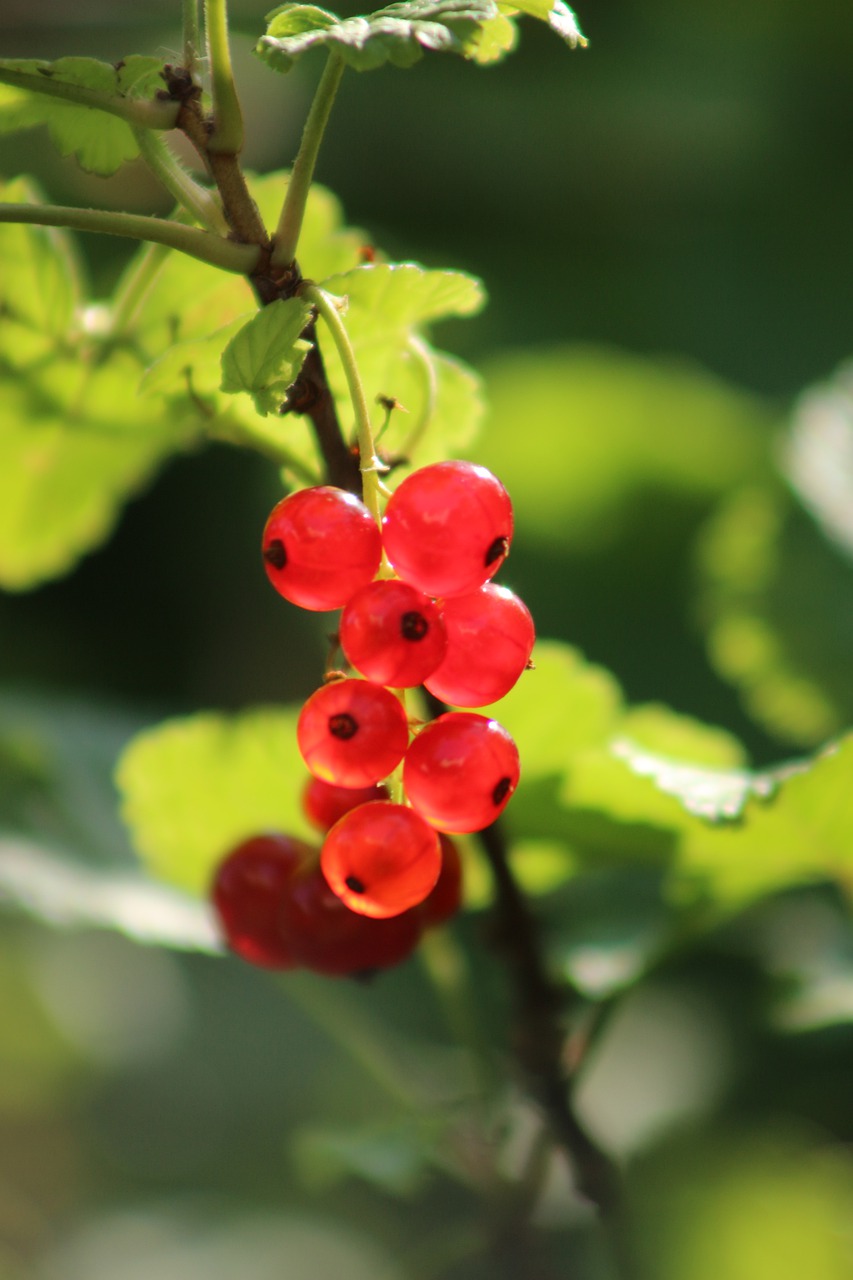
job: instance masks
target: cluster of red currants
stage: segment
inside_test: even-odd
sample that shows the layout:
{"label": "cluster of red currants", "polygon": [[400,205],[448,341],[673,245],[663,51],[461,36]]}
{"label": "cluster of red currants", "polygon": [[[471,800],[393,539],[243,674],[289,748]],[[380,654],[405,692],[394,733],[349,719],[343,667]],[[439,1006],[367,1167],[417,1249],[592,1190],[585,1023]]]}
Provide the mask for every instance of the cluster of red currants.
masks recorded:
{"label": "cluster of red currants", "polygon": [[[489,581],[508,555],[513,527],[512,507],[505,489],[489,470],[471,463],[452,461],[425,467],[406,478],[390,498],[380,527],[365,505],[352,494],[326,485],[297,492],[279,502],[268,519],[262,543],[268,579],[284,598],[311,611],[342,609],[338,642],[354,677],[335,672],[305,703],[296,729],[300,751],[315,780],[305,797],[307,814],[326,833],[318,863],[303,850],[284,856],[274,890],[244,889],[246,910],[242,912],[239,861],[256,840],[229,855],[218,874],[213,897],[228,940],[246,958],[271,964],[270,923],[283,959],[327,972],[350,972],[394,963],[413,948],[424,924],[447,918],[459,904],[459,861],[453,845],[442,833],[469,833],[485,828],[503,811],[519,780],[519,758],[513,739],[497,721],[469,710],[445,712],[426,724],[409,719],[404,690],[423,685],[435,699],[463,708],[483,707],[505,696],[529,663],[535,632],[530,614],[517,595]],[[320,938],[333,915],[343,941],[349,929],[365,940],[368,924],[384,926],[389,959],[351,968],[325,968],[311,956],[312,938]],[[251,920],[263,917],[264,960],[252,955]],[[380,785],[398,770],[399,803]],[[315,918],[323,898],[323,924]]]}

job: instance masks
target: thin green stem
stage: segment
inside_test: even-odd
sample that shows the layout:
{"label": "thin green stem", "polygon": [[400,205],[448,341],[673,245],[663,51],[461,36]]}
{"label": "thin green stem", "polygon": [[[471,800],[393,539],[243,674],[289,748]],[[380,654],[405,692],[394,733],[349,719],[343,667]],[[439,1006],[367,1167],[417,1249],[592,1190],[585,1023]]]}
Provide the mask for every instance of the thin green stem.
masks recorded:
{"label": "thin green stem", "polygon": [[0,66],[0,83],[31,92],[54,97],[74,105],[103,111],[118,116],[134,126],[153,129],[166,130],[174,128],[180,108],[179,103],[164,101],[149,101],[129,98],[119,94],[111,94],[84,86],[68,83],[54,77],[49,63],[44,63],[44,73],[29,74]]}
{"label": "thin green stem", "polygon": [[169,248],[162,244],[148,243],[135,254],[119,281],[112,303],[110,329],[112,336],[118,338],[131,329],[137,312],[162,266],[168,260]]}
{"label": "thin green stem", "polygon": [[436,930],[428,930],[424,935],[419,946],[419,955],[441,1004],[449,1028],[455,1040],[464,1046],[469,1057],[482,1104],[496,1096],[499,1081],[490,1047],[477,1012],[476,1003],[472,993],[466,959],[463,951],[447,927]]}
{"label": "thin green stem", "polygon": [[271,262],[274,266],[287,267],[294,261],[318,152],[345,66],[343,59],[335,54],[330,54],[316,91],[304,129],[298,153],[294,163],[275,236]]}
{"label": "thin green stem", "polygon": [[214,194],[197,183],[181,165],[162,137],[148,130],[134,129],[141,156],[150,169],[183,208],[207,230],[223,237],[228,237],[230,227]]}
{"label": "thin green stem", "polygon": [[198,0],[182,0],[183,30],[183,67],[191,73],[195,68],[201,47],[200,38]]}
{"label": "thin green stem", "polygon": [[250,274],[256,266],[260,252],[259,246],[236,244],[203,230],[185,226],[169,220],[120,212],[46,205],[0,204],[0,223],[18,223],[72,228],[76,230],[114,235],[164,245],[224,270],[240,274]]}
{"label": "thin green stem", "polygon": [[377,522],[381,524],[381,492],[379,474],[387,469],[376,455],[368,404],[349,335],[333,298],[315,285],[306,285],[301,294],[314,305],[328,328],[338,353],[346,378],[355,419],[359,451],[359,463],[362,481],[364,503]]}
{"label": "thin green stem", "polygon": [[230,155],[238,155],[243,144],[243,122],[241,109],[234,80],[228,35],[227,0],[205,0],[206,35],[212,89],[214,127],[207,144],[208,152]]}
{"label": "thin green stem", "polygon": [[352,999],[326,978],[315,980],[309,976],[289,975],[282,989],[300,1008],[358,1063],[370,1078],[406,1109],[419,1111],[424,1103],[414,1087],[410,1070],[389,1051],[382,1030],[371,1022],[364,1007],[356,1008]]}

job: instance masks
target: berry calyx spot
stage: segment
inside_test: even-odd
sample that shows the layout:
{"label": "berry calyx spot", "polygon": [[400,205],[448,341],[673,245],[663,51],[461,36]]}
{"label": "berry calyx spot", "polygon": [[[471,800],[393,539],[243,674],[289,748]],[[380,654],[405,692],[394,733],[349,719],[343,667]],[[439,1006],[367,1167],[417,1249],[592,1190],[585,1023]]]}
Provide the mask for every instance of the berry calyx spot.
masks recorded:
{"label": "berry calyx spot", "polygon": [[403,614],[400,620],[400,630],[403,638],[412,641],[419,641],[425,638],[429,630],[429,624],[426,618],[420,612],[412,610]]}
{"label": "berry calyx spot", "polygon": [[279,539],[274,539],[263,549],[263,557],[274,569],[281,570],[287,565],[287,555],[284,543]]}
{"label": "berry calyx spot", "polygon": [[354,737],[358,730],[358,725],[353,716],[348,713],[338,713],[329,717],[328,726],[331,735],[341,740],[349,740]]}

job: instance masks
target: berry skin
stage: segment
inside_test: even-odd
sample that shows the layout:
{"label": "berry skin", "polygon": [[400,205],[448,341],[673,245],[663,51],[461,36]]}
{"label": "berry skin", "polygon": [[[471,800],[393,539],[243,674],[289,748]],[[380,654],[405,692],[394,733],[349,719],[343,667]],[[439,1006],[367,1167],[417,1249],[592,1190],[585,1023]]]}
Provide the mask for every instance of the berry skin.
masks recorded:
{"label": "berry skin", "polygon": [[293,967],[297,961],[280,928],[281,906],[299,869],[316,856],[316,850],[300,841],[285,835],[267,834],[256,836],[244,842],[228,854],[219,865],[212,886],[212,901],[224,936],[231,950],[250,963],[270,969],[285,969]]}
{"label": "berry skin", "polygon": [[296,879],[282,907],[281,920],[282,935],[297,963],[316,972],[334,976],[359,975],[390,967],[404,960],[416,948],[423,926],[418,912],[411,911],[386,919],[375,919],[351,911],[330,889],[319,868],[313,868],[307,874]]}
{"label": "berry skin", "polygon": [[400,701],[387,689],[364,680],[345,679],[320,687],[304,704],[297,725],[297,738],[300,751],[309,770],[324,781],[351,788],[371,786],[392,773],[402,758],[408,742],[408,721]]}
{"label": "berry skin", "polygon": [[457,846],[448,836],[441,834],[439,838],[442,854],[442,867],[437,882],[420,907],[420,917],[424,927],[429,928],[443,924],[453,917],[460,909],[462,896],[462,868]]}
{"label": "berry skin", "polygon": [[307,780],[302,792],[302,805],[304,813],[312,824],[325,833],[346,813],[358,806],[373,800],[388,799],[388,793],[385,787],[379,784],[365,787],[348,788],[328,783],[319,778],[312,777]]}
{"label": "berry skin", "polygon": [[449,461],[431,465],[409,474],[390,498],[383,522],[383,542],[387,556],[400,578],[431,596],[450,597],[475,590],[495,574],[508,553],[513,530],[512,504],[505,489],[491,471],[469,462]]}
{"label": "berry skin", "polygon": [[323,611],[341,608],[355,591],[373,579],[381,560],[381,539],[377,525],[362,502],[351,493],[329,486],[318,486],[293,493],[278,503],[267,520],[262,541],[262,550],[267,576],[277,591],[289,601],[308,610]]}
{"label": "berry skin", "polygon": [[339,634],[341,646],[349,663],[370,680],[382,685],[398,688],[418,686],[437,669],[445,654],[447,641],[440,613],[434,602],[416,588],[397,580],[387,579],[372,582],[350,598],[342,613]]}
{"label": "berry skin", "polygon": [[466,833],[481,830],[495,820],[506,805],[516,787],[520,772],[518,749],[509,733],[495,720],[468,712],[451,712],[440,716],[422,729],[411,745],[404,760],[403,784],[411,804],[431,825],[445,832]]}
{"label": "berry skin", "polygon": [[447,650],[443,662],[425,681],[427,689],[438,698],[452,705],[464,707],[481,707],[497,701],[512,689],[528,663],[535,638],[534,624],[527,607],[511,590],[489,582],[474,592],[446,600],[442,613],[447,635]]}
{"label": "berry skin", "polygon": [[352,911],[378,918],[395,916],[423,902],[438,880],[442,861],[441,848],[435,831],[410,807],[385,801],[369,803],[349,812],[329,832],[322,847],[320,865],[330,887]]}

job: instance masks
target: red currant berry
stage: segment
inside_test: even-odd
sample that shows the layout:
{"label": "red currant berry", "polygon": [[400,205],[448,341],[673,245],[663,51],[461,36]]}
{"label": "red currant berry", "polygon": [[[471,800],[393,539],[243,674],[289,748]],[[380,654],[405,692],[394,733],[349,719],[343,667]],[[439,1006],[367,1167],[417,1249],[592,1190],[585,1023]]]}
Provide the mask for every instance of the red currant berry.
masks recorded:
{"label": "red currant berry", "polygon": [[489,825],[505,807],[517,784],[520,772],[518,751],[509,733],[495,720],[468,712],[451,712],[440,716],[422,729],[409,748],[404,761],[403,780],[405,791],[413,807],[433,826],[443,831],[462,833],[478,831]]}
{"label": "red currant berry", "polygon": [[314,612],[341,608],[355,591],[372,580],[379,566],[381,555],[381,539],[377,525],[362,502],[351,493],[329,486],[319,486],[292,493],[276,505],[266,523],[262,543],[265,568],[271,583],[279,593],[294,604]]}
{"label": "red currant berry", "polygon": [[436,883],[441,869],[441,850],[436,832],[411,808],[389,802],[372,802],[351,811],[339,820],[327,835],[321,851],[321,868],[331,888],[351,910],[377,918],[395,916],[422,902]]}
{"label": "red currant berry", "polygon": [[450,838],[443,834],[439,836],[442,853],[442,867],[437,882],[419,909],[424,927],[433,927],[444,923],[450,919],[459,911],[462,895],[462,868],[457,846]]}
{"label": "red currant berry", "polygon": [[508,554],[513,528],[512,506],[507,492],[495,476],[485,468],[469,462],[449,461],[430,465],[409,475],[390,498],[383,522],[383,541],[388,558],[400,577],[431,596],[448,597],[472,591],[492,577]]}
{"label": "red currant berry", "polygon": [[344,787],[370,786],[392,773],[403,757],[408,741],[408,725],[405,712],[399,700],[387,689],[364,680],[345,679],[320,687],[304,704],[297,725],[297,738],[300,751],[309,769],[315,776]]}
{"label": "red currant berry", "polygon": [[386,919],[375,919],[351,911],[330,889],[319,868],[315,868],[294,881],[282,907],[281,926],[283,936],[297,962],[307,968],[323,974],[340,976],[365,974],[392,966],[404,960],[416,947],[423,927],[419,914],[414,910]]}
{"label": "red currant berry", "polygon": [[446,637],[439,610],[430,598],[407,583],[388,579],[372,582],[351,597],[342,613],[339,635],[342,649],[348,661],[367,678],[379,684],[398,688],[418,686],[437,668],[445,653]]}
{"label": "red currant berry", "polygon": [[311,823],[323,832],[327,831],[346,813],[358,806],[373,800],[388,799],[388,793],[385,787],[381,785],[351,788],[328,783],[319,778],[313,777],[308,779],[303,789],[302,802],[303,810]]}
{"label": "red currant berry", "polygon": [[515,684],[529,661],[535,637],[533,620],[525,604],[510,589],[489,583],[474,592],[446,600],[442,612],[448,640],[446,654],[441,664],[425,681],[426,687],[438,698],[453,705],[464,707],[485,706],[502,698]]}
{"label": "red currant berry", "polygon": [[252,837],[230,852],[219,865],[212,886],[212,902],[225,938],[230,948],[245,960],[262,967],[281,969],[293,967],[297,962],[280,928],[281,907],[295,874],[316,855],[316,850],[300,841],[284,835],[268,834]]}

